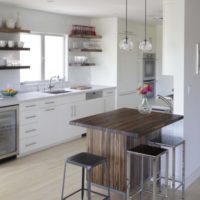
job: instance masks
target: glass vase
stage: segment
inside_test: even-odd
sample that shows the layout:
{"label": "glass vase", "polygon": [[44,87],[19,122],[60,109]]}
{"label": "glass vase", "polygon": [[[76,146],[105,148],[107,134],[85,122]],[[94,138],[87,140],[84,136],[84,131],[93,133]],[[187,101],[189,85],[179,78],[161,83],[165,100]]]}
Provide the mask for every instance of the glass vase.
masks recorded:
{"label": "glass vase", "polygon": [[148,102],[147,96],[145,95],[143,95],[141,104],[138,106],[138,111],[142,114],[147,114],[151,113],[152,109]]}

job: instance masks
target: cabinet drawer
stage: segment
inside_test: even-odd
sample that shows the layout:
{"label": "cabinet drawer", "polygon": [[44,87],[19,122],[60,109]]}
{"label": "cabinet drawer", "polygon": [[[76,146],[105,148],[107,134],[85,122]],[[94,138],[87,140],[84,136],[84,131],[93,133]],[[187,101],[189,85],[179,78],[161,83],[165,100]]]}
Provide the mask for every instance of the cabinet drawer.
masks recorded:
{"label": "cabinet drawer", "polygon": [[36,109],[40,106],[40,102],[29,102],[21,104],[20,105],[20,111],[27,111],[31,110]]}
{"label": "cabinet drawer", "polygon": [[20,126],[20,138],[24,138],[36,136],[39,134],[39,125],[36,123],[32,124],[24,125]]}
{"label": "cabinet drawer", "polygon": [[38,149],[39,147],[39,137],[37,136],[34,137],[26,138],[20,140],[20,154],[22,154],[34,151]]}
{"label": "cabinet drawer", "polygon": [[20,124],[28,124],[37,122],[39,117],[39,111],[37,110],[33,111],[21,112],[20,115]]}
{"label": "cabinet drawer", "polygon": [[105,90],[103,91],[103,95],[104,97],[109,96],[114,96],[115,94],[115,90],[113,89],[109,90]]}

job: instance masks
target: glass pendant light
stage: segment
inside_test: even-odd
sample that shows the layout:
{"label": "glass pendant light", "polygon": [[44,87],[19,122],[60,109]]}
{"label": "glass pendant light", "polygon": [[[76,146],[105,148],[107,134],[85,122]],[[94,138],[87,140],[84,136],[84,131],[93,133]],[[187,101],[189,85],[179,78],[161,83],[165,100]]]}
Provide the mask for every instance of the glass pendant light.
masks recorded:
{"label": "glass pendant light", "polygon": [[147,40],[147,0],[145,0],[145,39],[144,40],[140,42],[139,47],[140,50],[144,51],[148,51],[152,50],[152,46],[151,42]]}
{"label": "glass pendant light", "polygon": [[128,16],[128,10],[127,12],[128,8],[128,4],[127,0],[126,1],[126,35],[124,39],[120,41],[119,46],[120,49],[124,50],[129,51],[133,49],[133,41],[131,41],[128,37],[128,19],[127,14]]}

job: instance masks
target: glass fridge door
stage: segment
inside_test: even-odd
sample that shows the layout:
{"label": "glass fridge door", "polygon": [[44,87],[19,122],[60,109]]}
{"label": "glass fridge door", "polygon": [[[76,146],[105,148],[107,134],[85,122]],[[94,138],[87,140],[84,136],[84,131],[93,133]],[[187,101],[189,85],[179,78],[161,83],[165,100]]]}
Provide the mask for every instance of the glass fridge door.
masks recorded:
{"label": "glass fridge door", "polygon": [[17,122],[18,116],[16,115],[18,115],[16,107],[9,107],[5,108],[0,108],[0,158],[10,156],[8,155],[13,155],[17,154],[18,150],[18,120]]}

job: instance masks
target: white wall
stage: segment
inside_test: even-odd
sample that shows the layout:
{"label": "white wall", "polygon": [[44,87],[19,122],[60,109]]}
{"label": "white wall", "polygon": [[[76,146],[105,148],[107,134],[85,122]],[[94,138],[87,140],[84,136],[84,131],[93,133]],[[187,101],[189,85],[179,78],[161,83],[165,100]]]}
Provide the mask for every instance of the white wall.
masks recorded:
{"label": "white wall", "polygon": [[116,86],[117,84],[117,47],[118,49],[117,42],[117,18],[104,18],[100,19],[93,19],[90,23],[96,27],[96,29],[97,33],[103,36],[102,40],[101,41],[101,46],[103,51],[101,54],[97,54],[93,55],[97,64],[94,68],[91,68],[91,84],[98,85],[105,85]]}
{"label": "white wall", "polygon": [[199,107],[200,97],[199,89],[200,83],[200,75],[195,75],[196,57],[196,51],[195,53],[196,43],[200,43],[200,31],[199,22],[200,14],[199,10],[200,6],[200,1],[196,0],[185,0],[185,77],[185,85],[184,89],[185,93],[184,100],[185,100],[184,105],[184,109],[185,123],[184,128],[186,143],[186,168],[187,182],[190,183],[194,181],[200,174],[200,161],[199,157],[200,147],[199,143],[200,141],[200,116],[199,118],[200,110],[200,105]]}
{"label": "white wall", "polygon": [[157,26],[156,24],[156,95],[160,94],[161,95],[165,96],[173,93],[173,91],[172,91],[174,87],[173,82],[173,76],[169,76],[165,75],[162,74],[162,50],[163,32],[163,26],[162,24],[158,24]]}
{"label": "white wall", "polygon": [[[82,17],[78,17],[63,15],[55,14],[33,10],[26,9],[9,6],[2,4],[0,4],[0,12],[4,19],[9,16],[12,15],[16,15],[18,11],[19,13],[20,11],[20,16],[22,27],[25,29],[29,29],[34,32],[45,32],[50,33],[67,34],[69,33],[71,29],[71,25],[75,24],[90,25],[90,19],[88,18]],[[8,83],[14,86],[17,90],[19,87],[20,74],[19,70],[14,71],[3,71],[5,72],[0,71],[0,78],[1,82],[0,89],[5,88],[8,84]],[[74,70],[75,71],[70,71],[70,72],[69,76],[74,77],[72,76],[76,76],[78,72]],[[83,75],[82,77],[81,74],[78,76],[83,78],[83,80],[88,79]],[[87,72],[87,76],[88,78],[88,74]]]}
{"label": "white wall", "polygon": [[184,112],[184,108],[183,110],[184,104],[184,18],[185,20],[184,11],[184,1],[182,0],[164,0],[163,7],[164,12],[163,31],[163,74],[168,75],[173,75],[174,77],[174,112],[178,114],[183,114]]}

